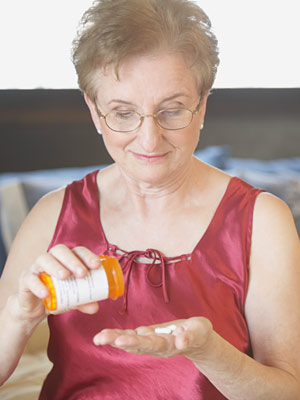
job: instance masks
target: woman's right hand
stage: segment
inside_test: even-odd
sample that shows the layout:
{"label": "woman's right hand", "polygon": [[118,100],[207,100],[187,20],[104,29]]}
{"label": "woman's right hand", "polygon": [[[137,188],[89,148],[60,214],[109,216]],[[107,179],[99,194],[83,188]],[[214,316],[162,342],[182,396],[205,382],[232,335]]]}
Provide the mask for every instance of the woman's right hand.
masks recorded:
{"label": "woman's right hand", "polygon": [[[102,265],[99,257],[86,248],[81,246],[70,249],[64,245],[60,244],[53,247],[50,251],[39,256],[29,269],[23,272],[20,279],[18,293],[16,297],[17,303],[17,307],[20,313],[18,317],[22,319],[41,321],[47,314],[46,310],[43,303],[43,299],[49,295],[48,290],[39,277],[40,272],[45,272],[59,279],[66,279],[73,275],[78,278],[83,278],[90,269],[97,269]],[[97,312],[98,308],[97,302],[75,307],[80,311],[91,314]]]}

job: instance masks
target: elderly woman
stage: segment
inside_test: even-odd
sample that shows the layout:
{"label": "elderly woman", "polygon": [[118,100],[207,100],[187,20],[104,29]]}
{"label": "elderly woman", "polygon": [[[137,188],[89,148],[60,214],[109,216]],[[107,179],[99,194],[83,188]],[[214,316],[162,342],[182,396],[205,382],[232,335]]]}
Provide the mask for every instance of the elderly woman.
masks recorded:
{"label": "elderly woman", "polygon": [[54,365],[43,386],[40,399],[178,399],[191,400],[252,399],[300,399],[300,259],[299,242],[289,209],[282,201],[198,160],[193,156],[204,122],[207,99],[214,80],[218,63],[217,43],[206,14],[190,0],[97,0],[84,16],[82,28],[74,45],[73,57],[81,88],[95,125],[115,163],[44,197],[34,208],[17,235],[1,281],[1,382],[5,381],[14,369],[28,339],[36,327],[47,316],[42,301],[49,294],[37,275],[43,270],[61,280],[69,276],[84,277],[89,269],[100,268],[99,253],[117,257],[123,269],[125,280],[125,293],[122,298],[84,305],[68,312],[48,316],[50,331],[49,356]]}

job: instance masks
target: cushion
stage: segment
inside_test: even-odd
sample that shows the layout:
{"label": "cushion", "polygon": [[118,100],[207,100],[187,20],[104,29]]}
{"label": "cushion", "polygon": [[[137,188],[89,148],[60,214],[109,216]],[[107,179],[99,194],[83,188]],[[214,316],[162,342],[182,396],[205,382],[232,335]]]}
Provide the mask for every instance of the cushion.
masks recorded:
{"label": "cushion", "polygon": [[258,171],[266,173],[280,173],[292,171],[295,172],[300,173],[300,156],[295,158],[268,160],[245,159],[239,158],[228,158],[226,162],[226,169],[240,169],[245,170]]}
{"label": "cushion", "polygon": [[29,209],[24,195],[22,183],[17,180],[13,180],[0,186],[0,275],[1,275],[8,252],[16,234],[27,214]]}
{"label": "cushion", "polygon": [[232,175],[238,176],[242,179],[256,187],[262,188],[285,201],[291,210],[299,236],[300,238],[300,173],[286,169],[276,173],[269,173],[256,170],[244,169],[240,168],[236,169],[226,170]]}
{"label": "cushion", "polygon": [[229,164],[230,148],[229,146],[209,146],[205,148],[200,150],[196,150],[195,152],[195,156],[202,161],[208,164],[220,169],[224,169],[228,167]]}
{"label": "cushion", "polygon": [[24,352],[16,369],[9,379],[0,388],[0,398],[7,400],[36,400],[38,399],[42,384],[48,372],[50,371],[52,364],[48,359],[46,350],[49,337],[49,331],[47,322],[45,319],[37,328],[29,340],[27,344]]}
{"label": "cushion", "polygon": [[24,194],[22,183],[17,180],[15,180],[0,186],[0,197],[1,201],[0,216],[0,223],[2,240],[6,249],[9,249],[16,234],[21,224],[28,213],[28,208],[26,200]]}

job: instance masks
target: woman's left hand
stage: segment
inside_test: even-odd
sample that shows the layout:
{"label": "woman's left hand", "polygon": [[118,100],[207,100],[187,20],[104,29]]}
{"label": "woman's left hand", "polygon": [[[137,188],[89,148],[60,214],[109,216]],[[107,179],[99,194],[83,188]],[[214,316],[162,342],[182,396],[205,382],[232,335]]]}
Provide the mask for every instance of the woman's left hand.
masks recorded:
{"label": "woman's left hand", "polygon": [[94,340],[95,345],[110,345],[116,348],[122,349],[128,352],[137,354],[148,355],[167,358],[178,355],[184,355],[192,360],[197,360],[205,350],[213,331],[210,321],[202,317],[193,317],[185,320],[178,320],[162,324],[136,328],[135,330],[130,329],[126,330],[112,329],[106,329],[95,335]]}

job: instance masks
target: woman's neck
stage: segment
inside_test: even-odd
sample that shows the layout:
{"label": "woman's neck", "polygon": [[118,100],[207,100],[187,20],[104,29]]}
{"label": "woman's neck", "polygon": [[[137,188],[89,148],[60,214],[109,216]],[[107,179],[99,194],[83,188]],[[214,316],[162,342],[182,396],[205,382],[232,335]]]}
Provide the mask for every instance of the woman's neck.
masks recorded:
{"label": "woman's neck", "polygon": [[[120,168],[119,170],[122,176],[124,185],[122,189],[126,201],[134,208],[136,212],[143,216],[156,214],[166,210],[170,211],[178,209],[185,202],[192,197],[195,187],[199,187],[199,183],[203,178],[202,168],[199,168],[200,162],[194,158],[185,168],[182,168],[178,173],[167,180],[159,184],[144,182],[139,182],[126,175]],[[194,184],[197,179],[197,185]]]}

